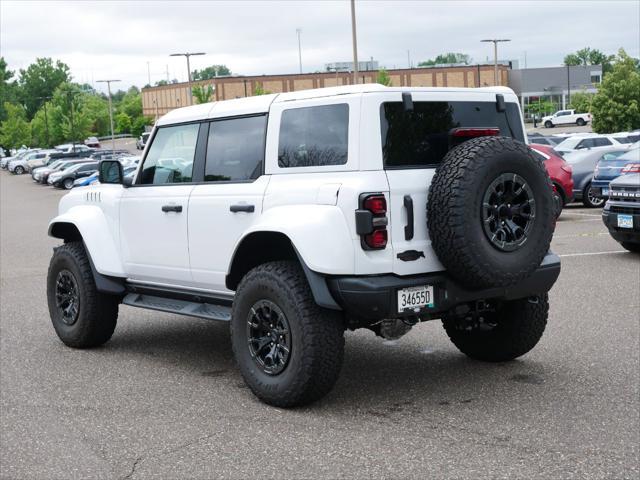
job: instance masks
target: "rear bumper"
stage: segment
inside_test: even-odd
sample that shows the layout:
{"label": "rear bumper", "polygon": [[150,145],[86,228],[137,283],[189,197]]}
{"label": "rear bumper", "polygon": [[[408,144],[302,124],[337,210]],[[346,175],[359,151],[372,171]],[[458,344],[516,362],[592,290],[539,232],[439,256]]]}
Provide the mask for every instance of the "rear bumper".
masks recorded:
{"label": "rear bumper", "polygon": [[[470,290],[460,285],[448,275],[446,271],[431,274],[401,277],[392,275],[329,277],[327,281],[332,296],[345,312],[357,318],[369,321],[374,321],[390,318],[415,317],[434,317],[450,310],[458,305],[479,300],[501,299],[506,300],[521,298],[549,291],[557,279],[561,269],[559,256],[549,252],[540,266],[531,276],[516,285],[504,288],[497,288]],[[434,289],[434,307],[425,308],[417,312],[410,310],[398,313],[397,302],[397,292],[400,288],[432,285]]]}

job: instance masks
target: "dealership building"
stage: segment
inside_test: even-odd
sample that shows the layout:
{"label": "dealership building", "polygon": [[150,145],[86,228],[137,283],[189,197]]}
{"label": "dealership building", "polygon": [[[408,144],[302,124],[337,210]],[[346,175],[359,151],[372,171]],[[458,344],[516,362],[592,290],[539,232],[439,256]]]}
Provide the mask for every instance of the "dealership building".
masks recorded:
{"label": "dealership building", "polygon": [[[268,92],[277,93],[316,88],[331,87],[354,84],[353,74],[338,70],[334,72],[321,72],[317,73],[251,76],[236,76],[218,77],[208,80],[192,82],[192,86],[212,86],[214,90],[211,100],[216,101],[252,96],[258,87]],[[436,87],[473,87],[494,85],[494,64],[470,65],[405,69],[394,69],[388,71],[393,86]],[[173,109],[189,105],[189,84],[185,82],[142,89],[143,114],[156,118]],[[370,70],[358,72],[358,83],[376,83],[377,71]],[[507,86],[509,65],[499,65],[499,83]]]}
{"label": "dealership building", "polygon": [[[540,101],[548,101],[554,104],[556,110],[567,108],[571,92],[596,92],[602,77],[602,66],[583,66],[513,69],[518,63],[505,61],[499,63],[499,85],[510,86],[518,96],[526,117],[527,104]],[[217,101],[252,96],[258,87],[267,92],[277,93],[354,84],[353,74],[334,67],[335,71],[300,74],[219,77],[202,81],[192,82],[192,86],[211,86],[213,90],[211,101]],[[469,87],[494,86],[494,65],[490,64],[472,65],[438,66],[406,69],[393,69],[388,71],[393,86],[436,87]],[[154,87],[147,87],[142,90],[143,114],[156,118],[176,108],[190,105],[189,84],[184,82]],[[377,76],[377,70],[365,70],[358,73],[357,83],[375,83]]]}

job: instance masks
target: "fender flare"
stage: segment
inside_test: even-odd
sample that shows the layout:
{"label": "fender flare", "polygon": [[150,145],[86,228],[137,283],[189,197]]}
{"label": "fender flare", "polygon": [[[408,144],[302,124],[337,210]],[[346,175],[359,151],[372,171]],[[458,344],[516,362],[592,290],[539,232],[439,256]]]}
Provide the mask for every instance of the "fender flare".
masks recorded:
{"label": "fender flare", "polygon": [[86,205],[72,207],[64,213],[51,220],[48,227],[48,235],[52,237],[67,240],[82,240],[95,269],[100,274],[112,277],[127,277],[120,258],[120,251],[117,241],[113,236],[112,231],[118,231],[110,227],[110,222],[99,207]]}

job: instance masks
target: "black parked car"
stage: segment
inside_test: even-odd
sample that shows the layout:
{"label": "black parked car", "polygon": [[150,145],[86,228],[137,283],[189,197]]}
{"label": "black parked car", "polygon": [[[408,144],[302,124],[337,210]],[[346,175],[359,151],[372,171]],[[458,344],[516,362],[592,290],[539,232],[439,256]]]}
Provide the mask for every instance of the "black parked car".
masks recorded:
{"label": "black parked car", "polygon": [[76,164],[58,172],[51,173],[48,178],[47,183],[57,188],[64,188],[69,190],[73,188],[74,181],[79,178],[91,175],[97,171],[99,162],[92,161],[92,162]]}

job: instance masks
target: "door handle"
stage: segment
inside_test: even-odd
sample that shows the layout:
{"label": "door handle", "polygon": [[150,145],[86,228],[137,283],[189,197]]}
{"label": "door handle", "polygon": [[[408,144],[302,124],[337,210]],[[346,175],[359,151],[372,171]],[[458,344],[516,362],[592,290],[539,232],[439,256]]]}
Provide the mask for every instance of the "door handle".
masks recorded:
{"label": "door handle", "polygon": [[410,195],[404,195],[404,206],[407,212],[407,224],[404,229],[405,240],[411,240],[414,236],[414,216],[413,201]]}
{"label": "door handle", "polygon": [[166,205],[162,206],[162,211],[166,213],[169,212],[174,212],[178,213],[182,212],[182,206],[180,205]]}
{"label": "door handle", "polygon": [[245,212],[252,213],[256,210],[254,205],[246,204],[236,204],[230,206],[230,211],[234,213],[239,212]]}

